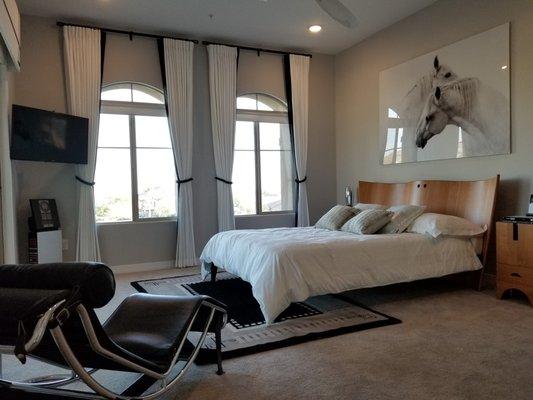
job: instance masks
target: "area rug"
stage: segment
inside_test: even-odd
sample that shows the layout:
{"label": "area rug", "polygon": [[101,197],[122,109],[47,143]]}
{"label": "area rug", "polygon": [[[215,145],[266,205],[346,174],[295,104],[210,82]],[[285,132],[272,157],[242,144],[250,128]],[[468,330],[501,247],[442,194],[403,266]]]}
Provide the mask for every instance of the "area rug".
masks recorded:
{"label": "area rug", "polygon": [[[132,282],[132,286],[140,292],[164,295],[190,295],[199,294],[211,296],[228,306],[228,323],[222,332],[222,350],[224,359],[250,354],[313,340],[400,323],[400,320],[371,309],[355,301],[351,291],[335,295],[327,295],[311,297],[304,302],[293,303],[270,325],[266,325],[258,303],[253,296],[250,284],[228,273],[218,273],[216,283],[202,281],[200,275],[193,275],[138,281]],[[212,363],[216,361],[214,335],[209,335],[206,340],[197,359],[198,364]]]}

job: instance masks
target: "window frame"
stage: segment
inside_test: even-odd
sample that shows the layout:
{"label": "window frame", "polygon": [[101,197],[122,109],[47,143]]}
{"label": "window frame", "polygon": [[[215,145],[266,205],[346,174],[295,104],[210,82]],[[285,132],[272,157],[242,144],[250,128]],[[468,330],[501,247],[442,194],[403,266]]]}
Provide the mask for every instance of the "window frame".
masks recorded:
{"label": "window frame", "polygon": [[[253,214],[243,214],[235,215],[236,218],[245,217],[276,215],[281,215],[294,214],[296,209],[295,198],[294,194],[297,189],[295,183],[293,183],[293,192],[292,207],[290,210],[270,211],[263,211],[262,206],[261,158],[260,137],[260,123],[271,123],[288,124],[288,111],[274,111],[258,110],[240,109],[236,108],[236,121],[249,122],[253,122],[254,126],[254,146],[255,168],[255,196],[256,212]],[[264,93],[246,93],[236,97],[258,95],[267,96],[280,103],[286,106],[285,102],[271,95]],[[294,160],[291,160],[292,174],[291,181],[295,179],[295,175]],[[291,158],[294,157],[293,141],[291,137]]]}
{"label": "window frame", "polygon": [[[127,115],[129,123],[129,136],[130,164],[131,174],[130,172],[132,199],[132,217],[131,221],[105,221],[97,222],[98,225],[113,225],[152,222],[177,221],[177,209],[176,215],[167,217],[143,218],[139,218],[139,199],[138,188],[137,165],[137,154],[136,137],[135,116],[156,116],[168,118],[165,104],[120,101],[110,100],[101,100],[99,115],[104,114]],[[107,88],[124,83],[148,87],[153,90],[161,91],[154,87],[136,82],[117,82],[103,86],[102,91]]]}

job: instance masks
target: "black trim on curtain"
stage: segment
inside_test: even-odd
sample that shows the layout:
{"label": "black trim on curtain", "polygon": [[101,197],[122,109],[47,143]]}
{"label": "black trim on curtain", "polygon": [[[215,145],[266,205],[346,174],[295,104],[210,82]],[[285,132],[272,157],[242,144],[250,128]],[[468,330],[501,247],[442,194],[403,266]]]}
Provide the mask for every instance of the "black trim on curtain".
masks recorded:
{"label": "black trim on curtain", "polygon": [[[106,32],[101,30],[100,33],[100,57],[101,55],[100,64],[100,86],[103,87],[103,80],[104,66],[105,58],[106,40],[106,36],[107,38]],[[82,178],[75,174],[75,179],[79,182],[85,185],[90,186],[95,186],[95,181],[90,182]],[[101,93],[100,96],[99,105],[99,109],[101,112]]]}
{"label": "black trim on curtain", "polygon": [[306,181],[307,177],[299,181],[299,176],[296,161],[293,119],[292,89],[291,81],[290,64],[290,54],[285,54],[283,57],[284,77],[285,83],[285,88],[287,104],[288,121],[289,127],[291,145],[294,170],[296,174],[296,180],[294,201],[295,221],[295,227],[298,223],[298,219],[299,189],[299,184]]}
{"label": "black trim on curtain", "polygon": [[[160,68],[162,81],[165,106],[167,117],[167,121],[170,123],[168,119],[169,112],[168,103],[168,97],[166,75],[165,59],[164,50],[164,38],[158,38],[157,43],[159,58]],[[176,163],[175,164],[175,170],[177,179],[176,182],[178,185],[178,192],[181,185],[182,184],[193,181],[192,177],[185,179],[181,179],[179,175]]]}

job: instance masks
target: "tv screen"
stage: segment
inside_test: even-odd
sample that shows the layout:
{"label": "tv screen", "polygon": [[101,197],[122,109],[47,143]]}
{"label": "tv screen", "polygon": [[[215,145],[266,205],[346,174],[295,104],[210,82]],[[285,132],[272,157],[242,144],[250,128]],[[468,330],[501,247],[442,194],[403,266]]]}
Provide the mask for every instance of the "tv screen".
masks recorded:
{"label": "tv screen", "polygon": [[18,160],[40,161],[64,163],[87,164],[88,135],[88,119],[70,115],[62,114],[13,104],[12,115],[11,158]]}

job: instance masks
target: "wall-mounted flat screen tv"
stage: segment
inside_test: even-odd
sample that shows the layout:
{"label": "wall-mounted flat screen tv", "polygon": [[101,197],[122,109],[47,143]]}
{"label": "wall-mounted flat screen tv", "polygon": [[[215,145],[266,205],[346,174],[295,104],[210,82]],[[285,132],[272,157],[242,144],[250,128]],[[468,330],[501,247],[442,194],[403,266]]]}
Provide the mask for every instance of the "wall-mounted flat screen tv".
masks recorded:
{"label": "wall-mounted flat screen tv", "polygon": [[12,113],[11,159],[22,160],[82,164],[87,164],[88,134],[88,119],[75,116],[42,110],[13,104]]}

